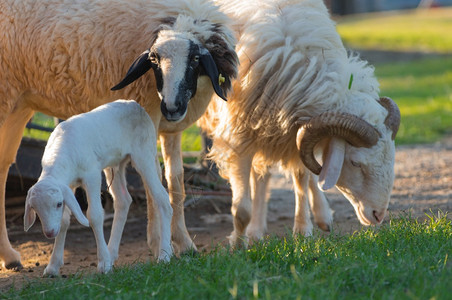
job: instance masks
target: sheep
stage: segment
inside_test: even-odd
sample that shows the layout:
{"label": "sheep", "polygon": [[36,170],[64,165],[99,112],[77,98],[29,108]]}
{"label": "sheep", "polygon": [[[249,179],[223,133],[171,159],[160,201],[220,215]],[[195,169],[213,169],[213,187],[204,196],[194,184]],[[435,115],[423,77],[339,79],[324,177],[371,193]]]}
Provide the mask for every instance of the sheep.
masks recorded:
{"label": "sheep", "polygon": [[[39,216],[44,234],[48,238],[56,238],[50,262],[43,275],[57,275],[63,263],[64,242],[71,212],[82,225],[91,226],[95,235],[98,251],[98,271],[103,273],[111,271],[114,262],[117,258],[120,240],[132,199],[127,190],[125,178],[125,168],[130,161],[141,176],[147,195],[151,195],[156,204],[161,222],[161,227],[157,230],[162,233],[158,259],[167,262],[172,254],[170,229],[172,212],[169,197],[160,180],[160,169],[157,158],[156,135],[153,123],[144,109],[135,101],[118,100],[98,107],[89,112],[74,116],[59,124],[52,133],[45,148],[42,160],[42,172],[36,184],[32,186],[28,192],[25,204],[24,227],[26,232],[34,223],[37,215]],[[100,194],[101,190],[101,173],[104,168],[107,180],[111,185],[115,209],[111,236],[107,247],[103,232],[103,211]],[[72,190],[81,185],[87,193],[88,207],[87,214],[89,221],[83,214]]]}
{"label": "sheep", "polygon": [[[175,249],[178,253],[197,249],[186,229],[183,211],[184,192],[182,159],[180,146],[181,132],[197,120],[204,112],[214,92],[225,98],[237,71],[238,58],[235,49],[236,40],[230,25],[230,19],[209,0],[47,0],[43,1],[25,0],[0,0],[0,128],[0,260],[7,269],[21,269],[20,254],[12,248],[7,235],[5,216],[5,183],[9,167],[14,161],[25,125],[36,110],[65,120],[73,115],[89,111],[101,105],[119,98],[134,99],[143,106],[152,119],[161,141],[170,198],[174,210],[172,232]],[[155,218],[150,217],[148,224],[148,242],[153,249],[157,241],[151,239]],[[152,68],[153,72],[145,72]]]}
{"label": "sheep", "polygon": [[[308,194],[318,221],[327,230],[332,220],[331,210],[322,191],[336,186],[353,206],[360,222],[365,225],[381,223],[385,216],[389,201],[394,178],[395,137],[400,123],[400,113],[396,104],[390,98],[379,98],[379,85],[373,73],[374,69],[356,55],[347,53],[323,2],[316,0],[217,0],[223,9],[235,22],[235,30],[238,36],[237,51],[240,63],[238,79],[232,83],[232,92],[226,105],[215,100],[211,103],[199,124],[213,139],[211,156],[219,166],[221,173],[229,179],[233,193],[232,206],[234,229],[230,237],[230,243],[234,246],[247,245],[247,228],[252,213],[251,233],[260,237],[266,220],[259,219],[259,212],[265,215],[264,198],[269,166],[278,163],[293,178],[296,197],[295,221],[293,230],[295,234],[311,235],[313,226],[309,217]],[[322,156],[323,166],[316,160],[315,154]]]}

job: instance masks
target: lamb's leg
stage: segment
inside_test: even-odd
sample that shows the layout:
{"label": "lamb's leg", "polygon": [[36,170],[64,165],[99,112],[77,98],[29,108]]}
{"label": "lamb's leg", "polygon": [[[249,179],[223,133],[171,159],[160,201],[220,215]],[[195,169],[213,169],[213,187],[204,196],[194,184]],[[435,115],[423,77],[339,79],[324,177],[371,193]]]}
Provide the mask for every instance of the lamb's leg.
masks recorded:
{"label": "lamb's leg", "polygon": [[171,225],[172,237],[176,250],[176,252],[181,253],[193,251],[197,251],[196,247],[189,235],[185,225],[184,208],[185,195],[184,182],[184,173],[182,156],[181,151],[181,132],[174,134],[160,134],[161,147],[165,166],[165,175],[168,185],[169,196],[173,210],[172,227]]}
{"label": "lamb's leg", "polygon": [[[16,152],[19,147],[24,128],[27,122],[33,116],[33,111],[28,108],[18,106],[3,122],[0,129],[0,261],[2,261],[4,268],[18,270],[22,268],[20,260],[20,255],[17,251],[13,249],[8,238],[6,225],[5,204],[5,190],[7,177],[10,165],[15,161]],[[0,99],[0,101],[4,101],[6,99]],[[2,112],[2,114],[6,114],[6,112]]]}
{"label": "lamb's leg", "polygon": [[313,226],[310,218],[310,214],[308,200],[308,194],[309,172],[303,170],[293,171],[292,175],[295,191],[295,217],[293,231],[294,234],[300,234],[306,236],[311,236],[312,234]]}
{"label": "lamb's leg", "polygon": [[268,201],[267,197],[268,185],[271,175],[269,171],[264,174],[265,175],[259,176],[252,168],[250,182],[251,186],[252,206],[252,210],[250,223],[247,228],[246,232],[248,237],[253,240],[258,240],[262,238],[267,229],[267,211]]}
{"label": "lamb's leg", "polygon": [[105,239],[103,230],[104,212],[101,201],[100,187],[101,185],[101,178],[98,173],[85,177],[83,183],[87,196],[88,203],[87,216],[96,239],[98,262],[97,268],[100,273],[107,273],[112,270],[113,263]]}
{"label": "lamb's leg", "polygon": [[113,264],[118,257],[119,247],[124,227],[126,222],[129,209],[132,199],[127,189],[126,176],[126,167],[129,160],[125,160],[117,167],[104,169],[104,173],[106,177],[107,185],[110,184],[110,189],[114,202],[114,216],[108,247]]}
{"label": "lamb's leg", "polygon": [[245,234],[245,231],[250,221],[252,207],[250,191],[250,176],[252,160],[252,156],[249,155],[245,156],[236,156],[230,160],[228,174],[233,196],[231,209],[233,220],[234,230],[228,238],[232,247],[237,247],[243,246],[247,248],[248,240]]}
{"label": "lamb's leg", "polygon": [[330,231],[332,225],[333,219],[333,215],[326,197],[323,191],[320,190],[318,186],[318,176],[311,173],[309,183],[309,198],[311,209],[312,210],[315,223],[324,231]]}
{"label": "lamb's leg", "polygon": [[[159,240],[160,244],[158,256],[158,261],[169,261],[173,254],[173,250],[171,244],[171,222],[173,211],[169,200],[169,196],[162,184],[157,170],[158,167],[155,160],[147,160],[144,153],[141,155],[133,156],[131,157],[133,165],[142,178],[146,191],[147,196],[149,196],[153,199],[148,199],[148,205],[150,204],[157,208],[159,216],[154,225],[159,224],[160,236]],[[155,215],[155,209],[151,212]],[[151,229],[155,231],[156,227]],[[150,232],[148,227],[148,234]]]}
{"label": "lamb's leg", "polygon": [[59,276],[59,271],[61,267],[64,263],[64,247],[66,235],[70,224],[70,211],[68,207],[65,207],[62,218],[60,230],[55,240],[54,245],[49,263],[44,271],[43,276]]}

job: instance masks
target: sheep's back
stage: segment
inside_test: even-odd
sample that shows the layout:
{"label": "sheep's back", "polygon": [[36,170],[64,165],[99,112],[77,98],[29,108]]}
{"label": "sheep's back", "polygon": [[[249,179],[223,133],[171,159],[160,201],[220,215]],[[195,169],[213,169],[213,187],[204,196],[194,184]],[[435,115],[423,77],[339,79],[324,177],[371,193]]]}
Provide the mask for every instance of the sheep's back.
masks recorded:
{"label": "sheep's back", "polygon": [[324,111],[326,107],[332,108],[343,103],[342,97],[346,90],[346,83],[348,79],[346,74],[347,54],[324,5],[316,1],[251,1],[243,3],[233,2],[229,6],[225,3],[226,12],[235,5],[248,6],[253,8],[257,5],[263,5],[250,16],[251,9],[235,10],[236,21],[244,23],[240,27],[240,34],[237,50],[240,59],[239,78],[233,85],[233,93],[229,102],[225,109],[229,113],[222,113],[220,119],[221,135],[234,147],[250,144],[250,138],[253,138],[253,145],[260,148],[277,143],[284,143],[283,139],[293,140],[294,128],[299,126],[301,122]]}
{"label": "sheep's back", "polygon": [[[110,88],[121,80],[128,68],[135,58],[152,44],[156,30],[162,19],[176,16],[180,13],[188,14],[200,19],[207,19],[225,25],[228,21],[227,17],[208,1],[194,0],[160,0],[155,1],[141,0],[48,0],[44,1],[26,0],[0,0],[0,81],[9,83],[0,87],[0,93],[14,99],[20,96],[35,110],[66,119],[72,115],[88,111],[102,104],[120,98],[138,100],[149,113],[159,113],[160,100],[157,95],[155,81],[152,72],[146,74],[132,85],[120,91],[111,92]],[[4,111],[10,111],[16,103],[6,102],[7,107]]]}

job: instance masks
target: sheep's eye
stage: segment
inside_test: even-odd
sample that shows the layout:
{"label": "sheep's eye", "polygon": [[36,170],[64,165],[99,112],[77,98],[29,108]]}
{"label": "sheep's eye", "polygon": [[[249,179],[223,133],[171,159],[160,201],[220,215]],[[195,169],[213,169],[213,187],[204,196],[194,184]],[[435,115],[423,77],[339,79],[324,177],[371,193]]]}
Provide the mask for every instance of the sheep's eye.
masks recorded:
{"label": "sheep's eye", "polygon": [[157,54],[153,53],[152,52],[149,56],[149,60],[150,60],[152,64],[158,65],[159,63],[159,58]]}
{"label": "sheep's eye", "polygon": [[57,204],[57,208],[58,208],[62,207],[63,203],[62,202],[58,202]]}
{"label": "sheep's eye", "polygon": [[192,58],[193,62],[199,62],[200,57],[198,56],[200,55],[196,55]]}
{"label": "sheep's eye", "polygon": [[355,167],[360,168],[361,166],[362,165],[358,162],[351,160],[351,164]]}

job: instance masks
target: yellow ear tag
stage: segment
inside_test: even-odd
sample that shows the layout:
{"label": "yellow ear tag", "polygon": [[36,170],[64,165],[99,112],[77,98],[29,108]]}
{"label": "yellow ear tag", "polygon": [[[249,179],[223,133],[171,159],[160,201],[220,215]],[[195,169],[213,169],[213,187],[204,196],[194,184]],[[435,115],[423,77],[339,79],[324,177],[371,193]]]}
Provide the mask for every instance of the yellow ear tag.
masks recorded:
{"label": "yellow ear tag", "polygon": [[219,74],[219,78],[218,79],[219,85],[222,85],[225,81],[225,77],[222,76],[222,74]]}

